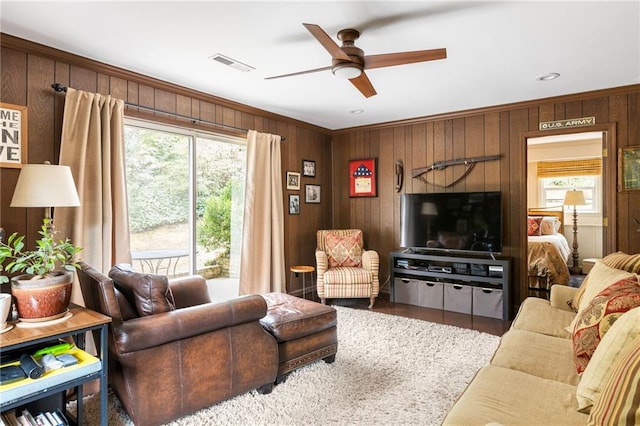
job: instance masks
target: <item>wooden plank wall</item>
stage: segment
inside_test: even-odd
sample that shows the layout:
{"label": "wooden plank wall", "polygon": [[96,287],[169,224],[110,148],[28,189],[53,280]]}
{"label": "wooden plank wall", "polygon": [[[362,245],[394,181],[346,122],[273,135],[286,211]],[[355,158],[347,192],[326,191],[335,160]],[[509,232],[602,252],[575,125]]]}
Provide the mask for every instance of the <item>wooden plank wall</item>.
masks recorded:
{"label": "wooden plank wall", "polygon": [[[316,160],[316,178],[302,178],[300,196],[304,200],[304,184],[320,184],[322,189],[322,204],[301,204],[301,215],[285,216],[285,248],[288,267],[294,264],[314,264],[315,233],[317,229],[355,227],[363,229],[367,246],[377,250],[381,257],[381,282],[389,276],[388,253],[397,249],[399,242],[399,194],[395,189],[395,163],[399,158],[404,162],[405,178],[402,192],[441,191],[445,189],[410,178],[411,169],[454,158],[502,154],[502,160],[477,165],[467,178],[446,190],[451,191],[499,190],[503,193],[504,253],[512,258],[514,306],[525,297],[524,284],[523,251],[526,208],[525,183],[526,151],[521,135],[537,130],[539,122],[595,115],[597,123],[613,123],[616,147],[640,145],[640,85],[482,109],[331,132],[321,128],[157,80],[2,34],[0,64],[2,68],[0,98],[3,102],[29,106],[29,163],[57,162],[64,98],[51,90],[50,85],[56,82],[78,89],[112,95],[129,102],[234,126],[281,134],[287,138],[282,151],[282,171],[301,171],[301,159]],[[608,220],[615,221],[616,228],[614,249],[640,253],[640,237],[633,219],[640,219],[640,191],[617,193],[614,178],[604,190],[615,192],[614,202],[615,214]],[[0,169],[0,224],[9,232],[17,231],[28,235],[32,245],[43,214],[36,209],[16,209],[9,206],[19,171],[11,169]],[[348,161],[353,159],[378,157],[378,198],[350,198],[348,187]],[[436,183],[445,184],[455,179],[457,169],[449,168],[430,176]],[[145,114],[127,109],[127,115],[140,116]],[[287,202],[290,191],[286,191],[283,203],[287,212]],[[299,283],[294,283],[289,291],[299,290]],[[166,117],[156,116],[155,120],[166,121]]]}
{"label": "wooden plank wall", "polygon": [[[317,229],[329,227],[331,222],[331,137],[329,131],[297,121],[166,83],[12,37],[3,34],[0,64],[2,70],[0,96],[1,102],[28,106],[28,163],[58,162],[64,103],[64,96],[53,91],[50,84],[57,83],[80,90],[114,96],[129,103],[231,126],[283,135],[287,139],[282,145],[282,162],[283,182],[287,171],[301,172],[302,159],[316,160],[316,178],[303,178],[301,191],[285,191],[283,206],[288,213],[288,193],[299,193],[304,201],[304,185],[311,183],[321,185],[323,196],[320,204],[306,204],[302,201],[300,215],[285,215],[285,244],[286,268],[295,264],[315,265],[315,233]],[[42,209],[9,208],[19,173],[18,169],[2,168],[0,172],[0,224],[8,234],[16,231],[28,235],[27,246],[33,245],[43,218]],[[171,119],[167,115],[146,113],[127,107],[124,115],[151,119],[171,124],[189,123],[189,120]],[[303,286],[297,280],[288,284],[288,291],[295,292]],[[221,131],[206,125],[195,126],[202,130]]]}
{"label": "wooden plank wall", "polygon": [[[500,190],[503,194],[504,242],[504,254],[512,258],[513,278],[512,290],[513,304],[517,307],[526,295],[526,260],[522,248],[526,243],[525,231],[526,203],[525,185],[526,153],[522,135],[537,130],[539,122],[591,116],[596,116],[596,123],[613,123],[617,147],[621,147],[640,144],[640,85],[628,87],[480,110],[450,114],[446,116],[413,120],[409,122],[342,130],[335,133],[333,145],[334,183],[334,198],[333,223],[335,227],[354,227],[363,228],[367,246],[378,251],[381,257],[381,282],[386,281],[384,290],[388,291],[389,264],[387,255],[399,247],[399,232],[400,194],[394,189],[394,165],[397,159],[403,161],[405,174],[403,192],[482,191]],[[633,253],[640,253],[640,235],[632,219],[640,219],[640,191],[628,192],[617,192],[615,178],[608,182],[605,193],[614,193],[615,214],[608,219],[616,224],[615,249]],[[427,166],[438,161],[495,154],[503,154],[502,160],[478,164],[465,179],[446,189],[411,178],[411,169]],[[379,193],[377,198],[355,199],[349,198],[347,188],[348,160],[366,157],[378,157]],[[453,182],[460,172],[460,165],[429,174],[429,179],[441,185]],[[611,172],[616,174],[615,158]],[[589,131],[589,128],[580,128],[573,131]]]}

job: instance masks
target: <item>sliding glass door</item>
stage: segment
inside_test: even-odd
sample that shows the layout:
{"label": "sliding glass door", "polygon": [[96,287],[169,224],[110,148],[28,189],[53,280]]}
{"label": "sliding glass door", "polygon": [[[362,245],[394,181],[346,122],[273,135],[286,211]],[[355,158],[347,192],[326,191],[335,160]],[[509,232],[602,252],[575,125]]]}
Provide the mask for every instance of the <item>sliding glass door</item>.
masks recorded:
{"label": "sliding glass door", "polygon": [[125,129],[128,201],[133,264],[136,270],[178,276],[196,273],[206,278],[215,297],[224,298],[237,295],[242,224],[246,148],[243,140],[128,119]]}

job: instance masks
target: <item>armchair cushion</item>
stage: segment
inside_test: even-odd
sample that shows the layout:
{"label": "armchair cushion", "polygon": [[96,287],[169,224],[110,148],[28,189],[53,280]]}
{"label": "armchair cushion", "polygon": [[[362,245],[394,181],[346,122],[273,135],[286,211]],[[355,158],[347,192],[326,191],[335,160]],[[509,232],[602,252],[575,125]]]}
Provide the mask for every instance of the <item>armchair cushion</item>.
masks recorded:
{"label": "armchair cushion", "polygon": [[356,267],[339,267],[335,268],[332,268],[326,271],[324,275],[324,282],[328,284],[337,283],[348,285],[355,284],[370,284],[373,280],[373,275],[371,271]]}
{"label": "armchair cushion", "polygon": [[328,257],[328,261],[330,268],[341,267],[360,267],[362,259],[363,241],[361,231],[342,236],[329,231],[325,237],[325,247]]}
{"label": "armchair cushion", "polygon": [[125,296],[128,300],[133,301],[140,316],[144,316],[166,312],[175,310],[175,302],[169,286],[168,279],[164,276],[134,272],[129,264],[118,264],[113,267],[109,273],[109,277],[113,280],[115,285]]}

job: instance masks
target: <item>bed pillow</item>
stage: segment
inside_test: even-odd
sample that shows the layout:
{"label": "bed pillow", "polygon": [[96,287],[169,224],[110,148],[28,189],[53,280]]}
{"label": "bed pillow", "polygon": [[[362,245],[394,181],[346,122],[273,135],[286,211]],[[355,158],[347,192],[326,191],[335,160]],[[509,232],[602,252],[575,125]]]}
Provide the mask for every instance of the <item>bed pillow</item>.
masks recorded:
{"label": "bed pillow", "polygon": [[636,326],[640,323],[640,306],[624,314],[614,323],[598,345],[582,375],[576,390],[576,397],[579,411],[588,413],[594,403],[598,401],[606,382],[611,375],[614,368],[614,364],[622,352],[631,345],[633,341],[637,342],[640,337],[640,327]]}
{"label": "bed pillow", "polygon": [[109,273],[109,277],[114,281],[114,285],[130,300],[133,300],[139,315],[143,316],[167,312],[175,309],[175,302],[166,276],[134,272],[128,264],[120,264],[113,267]]}
{"label": "bed pillow", "polygon": [[578,375],[584,371],[598,345],[614,323],[627,311],[640,306],[640,286],[636,275],[619,281],[611,285],[595,296],[586,308],[579,313],[572,336],[574,357],[574,361]]}
{"label": "bed pillow", "polygon": [[541,225],[542,217],[529,216],[527,219],[527,236],[540,236],[541,234]]}
{"label": "bed pillow", "polygon": [[542,217],[540,228],[541,235],[553,235],[557,234],[560,228],[560,222],[558,218],[554,216],[549,216],[545,217]]}

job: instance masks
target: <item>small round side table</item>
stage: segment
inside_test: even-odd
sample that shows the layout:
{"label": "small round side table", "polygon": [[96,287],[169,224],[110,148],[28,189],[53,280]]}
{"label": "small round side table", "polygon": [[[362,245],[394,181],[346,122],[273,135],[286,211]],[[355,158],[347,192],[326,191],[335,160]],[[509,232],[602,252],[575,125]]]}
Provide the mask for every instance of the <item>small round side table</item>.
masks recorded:
{"label": "small round side table", "polygon": [[311,276],[311,282],[313,286],[313,273],[316,269],[312,266],[302,265],[297,266],[293,266],[290,268],[291,274],[291,279],[292,281],[295,273],[295,277],[297,277],[302,273],[303,293],[302,297],[306,299],[306,282],[305,277],[308,272]]}

